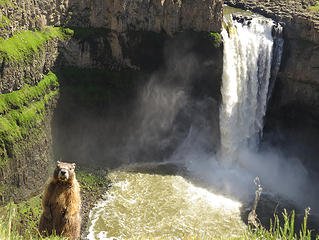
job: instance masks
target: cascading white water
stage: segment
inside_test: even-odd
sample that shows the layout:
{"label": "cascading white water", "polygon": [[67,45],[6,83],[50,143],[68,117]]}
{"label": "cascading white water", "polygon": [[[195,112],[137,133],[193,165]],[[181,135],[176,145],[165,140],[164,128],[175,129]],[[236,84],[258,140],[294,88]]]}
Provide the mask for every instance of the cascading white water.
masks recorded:
{"label": "cascading white water", "polygon": [[[221,153],[221,157],[226,164],[230,164],[236,160],[239,150],[244,148],[252,149],[256,149],[263,129],[263,119],[265,115],[267,103],[269,98],[269,89],[271,90],[273,84],[270,84],[270,79],[273,79],[278,71],[282,52],[283,41],[281,37],[275,38],[278,40],[275,45],[272,34],[275,24],[272,20],[259,16],[248,19],[241,18],[239,22],[232,18],[224,20],[228,26],[223,29],[222,34],[224,41],[224,47],[222,96],[222,103],[220,111]],[[281,29],[280,24],[276,28]]]}

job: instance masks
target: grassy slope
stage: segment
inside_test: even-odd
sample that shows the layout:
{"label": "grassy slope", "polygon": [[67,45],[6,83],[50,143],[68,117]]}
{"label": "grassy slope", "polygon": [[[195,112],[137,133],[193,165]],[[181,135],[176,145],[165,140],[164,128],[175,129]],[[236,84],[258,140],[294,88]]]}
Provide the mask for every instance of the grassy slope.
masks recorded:
{"label": "grassy slope", "polygon": [[315,6],[311,6],[310,9],[314,11],[319,11],[319,1],[317,1]]}
{"label": "grassy slope", "polygon": [[53,38],[58,38],[62,40],[70,37],[74,34],[72,30],[59,27],[46,27],[39,31],[23,31],[5,40],[0,40],[0,56],[13,61],[21,62],[26,61],[32,57],[38,50],[42,50],[45,43],[49,40]]}
{"label": "grassy slope", "polygon": [[[0,95],[0,159],[1,157],[0,167],[6,165],[8,161],[14,154],[13,144],[19,140],[27,136],[31,130],[37,131],[36,127],[43,121],[46,113],[46,107],[49,102],[58,92],[57,88],[59,84],[56,77],[53,73],[50,73],[35,86],[25,85],[23,89],[10,93]],[[6,59],[6,61],[28,64],[32,64],[32,59],[36,58],[38,52],[43,51],[45,43],[52,38],[57,38],[63,40],[69,38],[73,35],[73,30],[57,27],[46,27],[39,31],[23,31],[5,40],[0,39],[0,57]],[[2,4],[7,3],[7,1],[2,1]]]}
{"label": "grassy slope", "polygon": [[9,150],[13,148],[13,144],[27,136],[33,128],[37,127],[43,120],[46,114],[46,107],[50,101],[59,91],[55,89],[59,86],[56,76],[52,73],[49,74],[35,86],[31,86],[27,85],[21,90],[6,94],[1,94],[0,97],[0,155],[1,158],[0,167],[8,163],[9,157],[10,159],[14,153]]}

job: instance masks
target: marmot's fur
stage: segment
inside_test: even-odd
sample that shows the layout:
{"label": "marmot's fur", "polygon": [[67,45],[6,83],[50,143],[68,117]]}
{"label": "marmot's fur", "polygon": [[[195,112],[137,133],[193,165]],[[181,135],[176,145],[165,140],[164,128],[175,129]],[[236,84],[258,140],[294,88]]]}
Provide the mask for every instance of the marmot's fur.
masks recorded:
{"label": "marmot's fur", "polygon": [[66,163],[57,161],[57,166],[54,172],[53,178],[49,179],[42,201],[43,212],[41,216],[39,227],[40,233],[46,236],[55,232],[57,235],[61,235],[67,237],[71,240],[75,240],[79,238],[80,234],[81,222],[80,209],[81,205],[80,188],[79,184],[76,179],[74,170],[75,168],[75,164]]}

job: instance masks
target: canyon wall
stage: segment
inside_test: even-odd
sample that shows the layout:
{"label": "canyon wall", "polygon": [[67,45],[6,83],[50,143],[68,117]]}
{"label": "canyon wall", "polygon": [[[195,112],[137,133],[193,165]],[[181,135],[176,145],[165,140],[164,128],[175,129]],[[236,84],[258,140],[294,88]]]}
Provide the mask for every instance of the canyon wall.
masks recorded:
{"label": "canyon wall", "polygon": [[[110,70],[128,68],[152,71],[165,62],[165,48],[167,40],[175,42],[174,38],[186,41],[184,45],[192,51],[195,43],[200,45],[204,42],[208,49],[202,46],[199,50],[198,55],[201,63],[205,63],[205,74],[210,75],[213,70],[217,80],[213,83],[205,82],[215,90],[215,98],[218,98],[218,92],[222,67],[222,50],[218,35],[209,35],[209,32],[220,32],[222,24],[222,0],[147,0],[122,1],[47,0],[40,1],[26,0],[0,0],[0,159],[0,197],[3,204],[10,199],[22,200],[40,192],[54,163],[52,152],[52,122],[57,104],[62,104],[60,97],[61,82],[58,78],[61,66],[76,67],[83,69],[94,68]],[[187,36],[194,40],[194,44],[188,44],[189,40]],[[190,32],[185,35],[179,35],[180,32]],[[73,161],[73,159],[62,159],[66,161]],[[209,90],[203,90],[207,95]]]}
{"label": "canyon wall", "polygon": [[41,29],[45,26],[60,26],[64,24],[67,19],[68,15],[68,0],[46,0],[42,1],[24,0],[0,0],[0,37],[5,38],[5,39],[15,34],[19,31],[24,30],[36,30]]}
{"label": "canyon wall", "polygon": [[0,116],[0,196],[3,202],[8,201],[12,197],[16,200],[24,199],[37,193],[42,189],[43,182],[48,178],[49,169],[52,165],[51,150],[52,146],[51,127],[51,121],[53,112],[59,93],[58,91],[59,83],[56,76],[52,71],[55,67],[55,63],[58,56],[58,51],[59,41],[64,40],[70,37],[62,28],[46,27],[36,32],[27,30],[23,30],[0,42]]}
{"label": "canyon wall", "polygon": [[59,55],[59,46],[61,41],[65,41],[72,36],[72,32],[60,27],[53,27],[62,24],[62,20],[66,15],[67,3],[62,1],[1,0],[0,5],[0,135],[0,194],[1,204],[13,199],[17,201],[22,200],[39,193],[42,189],[52,167],[52,148],[51,121],[59,94],[59,83],[55,74],[56,62]]}
{"label": "canyon wall", "polygon": [[[185,31],[206,32],[220,32],[222,24],[222,0],[206,0],[202,1],[184,0],[137,0],[133,1],[121,0],[104,1],[100,0],[92,1],[87,1],[69,0],[69,17],[65,24],[75,29],[75,35],[79,31],[78,37],[69,42],[65,47],[65,54],[66,64],[83,67],[108,67],[118,69],[122,67],[136,67],[132,61],[132,57],[127,55],[127,48],[132,48],[132,42],[136,43],[138,33],[150,32],[172,37],[176,33]],[[95,60],[103,58],[103,62]]]}
{"label": "canyon wall", "polygon": [[116,32],[139,31],[149,31],[160,32],[164,31],[168,34],[172,34],[176,32],[185,30],[202,31],[219,31],[221,27],[222,15],[222,2],[217,0],[205,0],[201,1],[183,0],[136,0],[132,1],[122,0],[115,0],[105,1],[101,0],[93,1],[86,1],[70,0],[70,5],[69,10],[72,16],[67,25],[75,26],[90,27],[102,27]]}

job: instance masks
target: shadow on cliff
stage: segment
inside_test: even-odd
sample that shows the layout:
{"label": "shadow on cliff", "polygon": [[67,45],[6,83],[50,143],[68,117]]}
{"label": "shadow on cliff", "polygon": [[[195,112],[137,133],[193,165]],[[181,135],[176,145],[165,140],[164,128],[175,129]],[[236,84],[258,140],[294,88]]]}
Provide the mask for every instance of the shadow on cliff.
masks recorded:
{"label": "shadow on cliff", "polygon": [[154,40],[154,36],[150,38],[148,34],[137,32],[131,35],[135,40],[136,51],[131,50],[130,55],[139,55],[139,49],[144,48],[144,57],[131,60],[135,64],[139,64],[141,70],[130,70],[112,71],[105,69],[82,69],[65,65],[58,74],[61,85],[60,90],[60,98],[54,115],[53,126],[54,153],[56,159],[62,159],[63,161],[76,162],[89,166],[113,168],[125,163],[145,161],[161,161],[171,155],[180,141],[184,138],[195,117],[204,113],[207,121],[214,122],[210,140],[218,146],[218,105],[222,66],[222,53],[221,48],[215,48],[208,35],[204,33],[182,33],[161,43],[161,50],[154,49],[154,55],[150,54],[155,46],[151,44]]}

